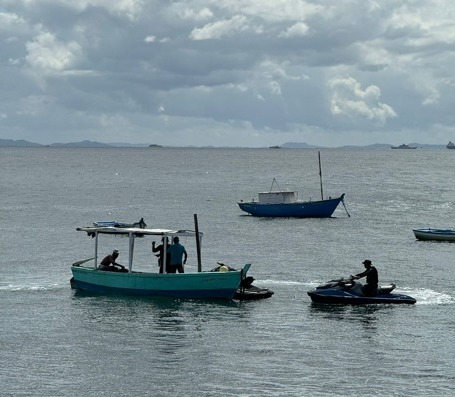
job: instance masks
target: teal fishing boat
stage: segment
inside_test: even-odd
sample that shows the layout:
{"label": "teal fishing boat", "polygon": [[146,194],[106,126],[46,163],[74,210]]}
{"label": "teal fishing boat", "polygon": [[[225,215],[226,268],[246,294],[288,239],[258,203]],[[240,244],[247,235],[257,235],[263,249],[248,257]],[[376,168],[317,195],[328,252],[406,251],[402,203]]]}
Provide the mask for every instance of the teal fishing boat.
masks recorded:
{"label": "teal fishing boat", "polygon": [[[202,271],[200,248],[202,233],[197,231],[197,220],[195,216],[196,231],[186,230],[152,229],[145,228],[105,226],[83,227],[76,230],[84,232],[94,240],[95,249],[93,258],[78,261],[72,264],[71,268],[72,274],[71,285],[74,289],[99,293],[108,293],[149,296],[163,296],[181,298],[210,299],[212,298],[233,299],[241,283],[250,268],[250,264],[245,264],[240,270],[224,272]],[[198,272],[173,273],[143,272],[134,270],[134,245],[136,238],[144,238],[161,239],[165,247],[168,241],[172,241],[174,237],[194,237],[196,242]],[[128,265],[121,271],[111,271],[101,270],[98,265],[98,244],[101,236],[123,236],[129,239]],[[166,255],[163,255],[163,269],[166,269]],[[149,252],[151,258],[153,253]]]}

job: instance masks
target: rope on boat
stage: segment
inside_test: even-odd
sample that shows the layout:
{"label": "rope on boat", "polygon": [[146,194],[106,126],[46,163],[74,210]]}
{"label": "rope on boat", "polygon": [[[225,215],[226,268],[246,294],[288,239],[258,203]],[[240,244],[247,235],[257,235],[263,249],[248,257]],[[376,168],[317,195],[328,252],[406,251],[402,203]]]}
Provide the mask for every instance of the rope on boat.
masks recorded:
{"label": "rope on boat", "polygon": [[348,211],[344,202],[344,199],[341,200],[344,208],[348,216],[349,218],[350,216],[350,215]]}
{"label": "rope on boat", "polygon": [[274,184],[276,184],[276,185],[278,189],[279,192],[281,190],[278,184],[278,183],[275,178],[273,178],[272,183],[270,190],[270,192],[272,192]]}

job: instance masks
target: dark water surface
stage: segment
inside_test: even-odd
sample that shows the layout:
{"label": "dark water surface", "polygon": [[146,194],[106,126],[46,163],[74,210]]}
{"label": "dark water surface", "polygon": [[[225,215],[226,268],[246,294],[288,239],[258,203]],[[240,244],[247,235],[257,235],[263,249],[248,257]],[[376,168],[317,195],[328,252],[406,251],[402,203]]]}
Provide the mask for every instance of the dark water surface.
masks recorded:
{"label": "dark water surface", "polygon": [[[0,396],[304,396],[453,396],[455,392],[455,244],[416,241],[411,229],[421,227],[454,228],[455,186],[453,182],[455,152],[446,150],[321,150],[325,196],[346,193],[347,215],[343,207],[338,208],[333,219],[263,219],[242,215],[235,202],[256,197],[257,191],[267,191],[275,177],[281,188],[298,189],[300,198],[320,198],[317,150],[221,149],[115,149],[1,148],[0,221],[2,225],[0,279]],[[271,299],[254,302],[228,302],[119,297],[79,294],[69,288],[70,263],[93,256],[93,241],[75,229],[102,220],[137,221],[143,216],[149,227],[193,228],[193,214],[198,214],[200,230],[204,232],[202,252],[204,270],[212,269],[218,260],[235,267],[252,262],[251,272],[258,286],[267,286],[276,292]],[[417,305],[387,305],[354,307],[313,305],[306,293],[320,283],[361,271],[361,262],[368,257],[379,269],[381,283],[396,282],[398,291],[416,297]],[[120,250],[126,263],[127,241],[114,237],[110,246],[100,246],[103,255],[115,247]],[[197,267],[193,241],[183,241],[189,250],[188,271]],[[138,255],[142,268],[159,270],[146,254]]]}

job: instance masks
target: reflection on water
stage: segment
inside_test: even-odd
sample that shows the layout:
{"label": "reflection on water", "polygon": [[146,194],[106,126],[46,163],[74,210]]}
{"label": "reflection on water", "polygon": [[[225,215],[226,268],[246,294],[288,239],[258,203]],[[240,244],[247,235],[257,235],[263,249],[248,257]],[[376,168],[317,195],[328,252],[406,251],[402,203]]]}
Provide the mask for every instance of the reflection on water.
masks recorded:
{"label": "reflection on water", "polygon": [[88,321],[103,324],[115,324],[127,328],[145,329],[152,330],[159,334],[171,332],[175,335],[183,332],[182,324],[188,324],[188,319],[202,322],[215,319],[220,320],[234,320],[245,314],[240,302],[225,300],[200,300],[180,299],[165,297],[142,297],[118,295],[98,295],[75,291],[73,297],[72,304]]}
{"label": "reflection on water", "polygon": [[[116,349],[127,354],[134,350],[137,358],[147,362],[148,356],[152,357],[164,367],[173,366],[179,363],[183,356],[188,355],[188,351],[197,350],[209,341],[215,340],[227,330],[231,331],[234,324],[238,324],[240,318],[248,317],[249,310],[239,302],[223,300],[199,300],[179,299],[164,297],[143,297],[116,295],[97,295],[74,291],[71,307],[74,316],[78,317],[79,327],[85,326],[87,332],[91,334],[95,333],[99,343],[105,343],[105,338],[117,341]],[[116,340],[120,334],[122,341]]]}
{"label": "reflection on water", "polygon": [[391,305],[333,305],[312,303],[310,309],[310,314],[319,318],[346,322],[360,324],[368,331],[375,330],[382,316],[388,316],[393,313],[393,309],[398,309]]}

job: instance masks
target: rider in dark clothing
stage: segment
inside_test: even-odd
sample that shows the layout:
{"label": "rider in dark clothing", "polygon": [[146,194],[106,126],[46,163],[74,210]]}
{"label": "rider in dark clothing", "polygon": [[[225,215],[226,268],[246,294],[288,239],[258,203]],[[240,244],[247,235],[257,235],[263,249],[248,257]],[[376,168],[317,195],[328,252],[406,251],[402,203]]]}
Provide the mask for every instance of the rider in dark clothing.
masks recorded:
{"label": "rider in dark clothing", "polygon": [[376,296],[378,287],[378,272],[376,268],[372,264],[371,260],[364,260],[363,263],[366,270],[358,274],[353,277],[354,279],[358,279],[366,276],[366,283],[363,287],[362,290],[365,296]]}

